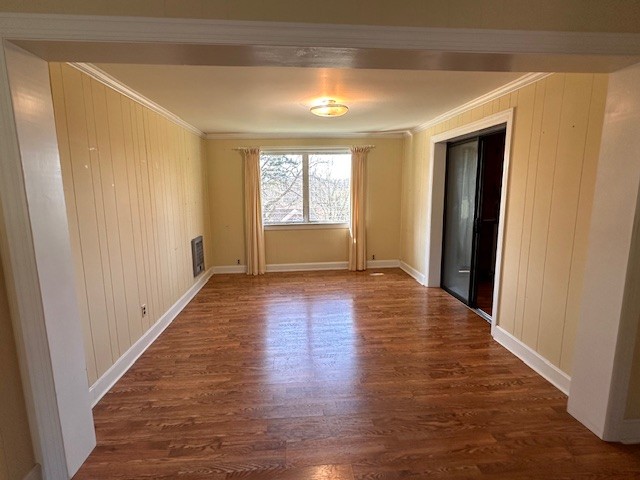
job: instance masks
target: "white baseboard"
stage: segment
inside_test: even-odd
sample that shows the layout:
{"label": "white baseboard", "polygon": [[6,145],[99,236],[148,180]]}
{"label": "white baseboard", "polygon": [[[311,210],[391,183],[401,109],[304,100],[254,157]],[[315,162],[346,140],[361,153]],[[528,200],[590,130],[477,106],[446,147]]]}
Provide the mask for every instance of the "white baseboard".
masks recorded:
{"label": "white baseboard", "polygon": [[399,261],[399,267],[406,273],[415,279],[419,283],[424,286],[426,281],[426,276],[407,264],[403,261]]}
{"label": "white baseboard", "polygon": [[620,427],[620,442],[627,444],[636,444],[640,443],[640,419],[624,419]]}
{"label": "white baseboard", "polygon": [[400,260],[367,260],[367,268],[396,268],[400,267]]}
{"label": "white baseboard", "polygon": [[136,342],[116,361],[114,365],[107,370],[89,389],[92,406],[95,406],[99,401],[129,369],[144,352],[159,336],[171,323],[207,282],[211,277],[213,273],[213,269],[208,269],[196,282],[192,287],[187,290],[173,306]]}
{"label": "white baseboard", "polygon": [[[310,271],[335,270],[346,270],[348,267],[348,262],[314,262],[310,263],[273,264],[266,265],[266,272],[272,272]],[[225,266],[213,266],[213,274],[233,274],[246,273],[246,265],[229,265]],[[400,266],[399,260],[370,260],[366,262],[368,268],[396,268]]]}
{"label": "white baseboard", "polygon": [[42,475],[41,468],[40,464],[35,464],[34,466],[27,474],[23,479],[24,480],[42,480]]}
{"label": "white baseboard", "polygon": [[317,262],[313,263],[303,263],[281,264],[269,264],[265,267],[267,272],[280,272],[303,271],[337,270],[346,270],[348,267],[348,262]]}
{"label": "white baseboard", "polygon": [[551,363],[546,359],[505,330],[498,326],[495,326],[492,331],[493,338],[504,347],[520,359],[527,365],[561,391],[568,396],[569,393],[571,378],[567,374]]}
{"label": "white baseboard", "polygon": [[227,266],[214,266],[212,269],[214,274],[237,274],[246,273],[246,265],[229,265]]}

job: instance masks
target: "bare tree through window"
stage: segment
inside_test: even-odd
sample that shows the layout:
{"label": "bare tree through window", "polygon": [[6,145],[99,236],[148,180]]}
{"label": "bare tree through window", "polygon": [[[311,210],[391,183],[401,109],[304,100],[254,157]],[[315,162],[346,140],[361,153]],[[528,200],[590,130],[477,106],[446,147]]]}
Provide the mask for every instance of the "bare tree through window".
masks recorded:
{"label": "bare tree through window", "polygon": [[310,153],[296,154],[285,153],[281,154],[262,154],[261,159],[261,170],[263,217],[264,224],[303,223],[348,223],[350,216],[350,203],[349,199],[351,158],[350,154],[322,153]]}
{"label": "bare tree through window", "polygon": [[350,183],[350,155],[337,155],[309,155],[309,221],[313,222],[334,223],[347,223],[349,219],[350,201],[349,197]]}

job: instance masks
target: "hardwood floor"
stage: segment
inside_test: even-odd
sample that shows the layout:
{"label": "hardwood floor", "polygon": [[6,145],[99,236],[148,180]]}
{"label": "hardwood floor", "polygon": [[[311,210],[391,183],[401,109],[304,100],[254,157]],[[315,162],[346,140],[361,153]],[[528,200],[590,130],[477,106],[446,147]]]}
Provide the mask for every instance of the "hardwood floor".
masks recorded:
{"label": "hardwood floor", "polygon": [[489,324],[440,289],[426,289],[396,268],[376,277],[366,273],[326,272],[271,274],[256,278],[239,275],[215,276],[162,335],[94,409],[98,445],[75,479],[272,479],[295,480],[398,479],[581,479],[640,478],[640,447],[604,443],[566,413],[566,397],[491,339]]}

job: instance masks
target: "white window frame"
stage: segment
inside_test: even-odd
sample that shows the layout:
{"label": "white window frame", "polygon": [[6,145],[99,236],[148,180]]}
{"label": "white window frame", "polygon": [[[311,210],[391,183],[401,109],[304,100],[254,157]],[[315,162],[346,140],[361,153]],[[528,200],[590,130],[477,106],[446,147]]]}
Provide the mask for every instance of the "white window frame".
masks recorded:
{"label": "white window frame", "polygon": [[[281,154],[302,155],[303,159],[303,222],[279,223],[263,225],[264,230],[272,230],[337,229],[348,229],[350,225],[349,222],[334,223],[326,222],[315,222],[309,221],[309,155],[320,154],[351,154],[350,149],[347,147],[290,147],[286,148],[269,148],[260,150],[260,155],[276,155]],[[351,185],[351,176],[350,178],[350,187]]]}

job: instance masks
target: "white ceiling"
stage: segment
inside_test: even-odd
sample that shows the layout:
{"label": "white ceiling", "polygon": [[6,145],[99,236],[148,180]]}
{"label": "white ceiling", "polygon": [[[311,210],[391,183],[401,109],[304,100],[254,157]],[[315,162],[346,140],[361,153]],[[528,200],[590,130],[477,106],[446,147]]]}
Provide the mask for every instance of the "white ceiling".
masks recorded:
{"label": "white ceiling", "polygon": [[[520,77],[522,73],[466,72],[276,67],[252,67],[98,64],[98,67],[128,86],[206,133],[285,134],[304,135],[387,132],[411,129],[443,113]],[[320,118],[309,113],[309,107],[320,98],[332,98],[349,106],[351,111],[339,118]]]}

